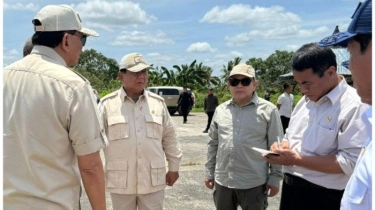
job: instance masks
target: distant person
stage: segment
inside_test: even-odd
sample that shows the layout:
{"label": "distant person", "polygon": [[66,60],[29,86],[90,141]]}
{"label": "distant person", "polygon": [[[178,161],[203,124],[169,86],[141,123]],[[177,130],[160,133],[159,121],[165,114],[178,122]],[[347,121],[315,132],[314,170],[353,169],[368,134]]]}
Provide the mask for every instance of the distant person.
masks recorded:
{"label": "distant person", "polygon": [[[343,32],[337,35],[337,39],[331,39],[334,37],[328,37],[319,43],[320,46],[325,46],[340,45],[348,48],[350,55],[349,69],[352,73],[355,88],[363,103],[369,104],[371,106],[362,117],[362,119],[367,127],[368,137],[362,148],[361,153],[357,162],[353,173],[345,189],[343,197],[341,201],[341,210],[371,210],[373,202],[373,190],[372,185],[373,163],[374,159],[372,147],[372,75],[372,0],[367,0],[358,7],[348,28],[347,32]],[[352,136],[352,141],[358,140],[360,136]]]}
{"label": "distant person", "polygon": [[264,95],[265,100],[270,101],[270,93],[266,91],[265,96]]}
{"label": "distant person", "polygon": [[88,80],[83,77],[79,76],[68,68],[77,65],[83,47],[88,36],[99,36],[96,32],[83,27],[78,14],[68,5],[49,5],[42,8],[32,21],[35,32],[32,37],[33,49],[31,54],[3,69],[3,84],[4,104],[3,162],[4,166],[3,181],[3,195],[4,209],[80,209],[81,183],[81,178],[92,209],[106,209],[105,191],[103,166],[99,152],[108,144],[99,116],[96,104],[92,101],[92,89]]}
{"label": "distant person", "polygon": [[337,74],[336,56],[330,48],[321,48],[315,42],[304,45],[296,51],[292,59],[293,76],[301,91],[304,95],[294,109],[285,136],[280,145],[274,142],[270,150],[277,153],[281,156],[264,156],[270,163],[283,165],[284,179],[281,192],[280,210],[340,210],[340,202],[346,185],[352,173],[363,144],[367,136],[365,125],[361,120],[361,116],[369,106],[362,104],[355,89],[349,86],[343,76]]}
{"label": "distant person", "polygon": [[291,94],[293,90],[293,86],[289,84],[285,84],[283,85],[284,91],[278,98],[277,103],[277,107],[279,110],[279,112],[283,128],[284,134],[289,124],[293,106],[293,102],[294,96]]}
{"label": "distant person", "polygon": [[218,100],[216,96],[213,92],[215,90],[212,88],[210,88],[207,95],[204,100],[204,110],[208,117],[208,122],[206,128],[203,132],[204,133],[208,133],[208,131],[210,127],[213,115],[214,115],[215,110],[218,105]]}
{"label": "distant person", "polygon": [[183,91],[180,95],[177,104],[179,105],[177,106],[182,108],[181,109],[183,117],[183,123],[186,123],[187,121],[187,116],[189,112],[191,107],[194,103],[193,101],[191,92],[188,91],[186,86],[183,87]]}
{"label": "distant person", "polygon": [[31,36],[30,38],[28,38],[25,42],[23,49],[23,57],[24,57],[30,54],[33,48],[32,40]]}
{"label": "distant person", "polygon": [[235,65],[229,75],[228,86],[233,98],[219,105],[215,111],[209,132],[209,138],[206,168],[206,177],[204,181],[207,188],[211,189],[216,188],[213,194],[215,205],[218,210],[236,210],[238,205],[243,209],[262,210],[266,209],[268,205],[267,198],[275,196],[279,191],[279,186],[282,179],[281,166],[267,163],[260,154],[251,148],[256,147],[268,150],[270,145],[277,141],[277,138],[283,136],[282,128],[279,114],[276,106],[270,102],[258,97],[255,91],[258,83],[255,77],[255,72],[252,66],[244,64]]}
{"label": "distant person", "polygon": [[[124,56],[121,61],[118,76],[122,84],[120,89],[105,96],[101,100],[99,107],[106,133],[110,142],[109,146],[104,151],[106,161],[107,191],[110,193],[114,210],[144,210],[148,209],[153,210],[159,210],[163,209],[166,185],[173,186],[179,177],[179,167],[182,155],[176,132],[176,128],[169,114],[163,98],[160,96],[145,89],[148,82],[148,70],[152,67],[146,63],[143,56],[138,53],[132,53]],[[168,163],[167,170],[165,159]]]}

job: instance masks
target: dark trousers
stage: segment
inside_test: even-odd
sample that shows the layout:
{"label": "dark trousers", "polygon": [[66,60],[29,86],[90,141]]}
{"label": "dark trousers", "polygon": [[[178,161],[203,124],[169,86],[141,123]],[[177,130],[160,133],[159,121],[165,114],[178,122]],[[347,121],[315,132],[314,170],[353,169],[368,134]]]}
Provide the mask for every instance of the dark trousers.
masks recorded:
{"label": "dark trousers", "polygon": [[311,183],[304,179],[285,173],[284,178],[281,197],[279,210],[339,210],[341,200],[344,190],[340,190],[330,189]]}
{"label": "dark trousers", "polygon": [[186,122],[187,122],[187,118],[188,114],[189,106],[185,107],[186,106],[181,106],[181,109],[183,117],[183,121]]}
{"label": "dark trousers", "polygon": [[284,135],[289,124],[290,118],[284,116],[280,116],[280,118],[281,120],[284,133]]}
{"label": "dark trousers", "polygon": [[247,189],[235,189],[229,188],[222,186],[215,182],[215,190],[213,194],[214,202],[217,210],[237,210],[238,205],[244,210],[264,210],[268,207],[267,196],[264,192],[266,188],[265,184],[253,188]]}
{"label": "dark trousers", "polygon": [[208,131],[210,127],[214,113],[214,111],[210,112],[207,112],[208,117],[208,121],[206,129]]}

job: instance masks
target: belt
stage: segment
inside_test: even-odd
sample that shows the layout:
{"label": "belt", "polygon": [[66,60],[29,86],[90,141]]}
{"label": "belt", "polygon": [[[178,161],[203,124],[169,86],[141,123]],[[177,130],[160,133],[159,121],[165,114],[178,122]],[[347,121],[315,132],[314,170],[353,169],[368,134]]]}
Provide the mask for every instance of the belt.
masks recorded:
{"label": "belt", "polygon": [[292,175],[288,173],[284,173],[284,182],[289,185],[291,186],[295,186],[299,187],[315,189],[327,189],[327,188],[314,184],[302,178]]}

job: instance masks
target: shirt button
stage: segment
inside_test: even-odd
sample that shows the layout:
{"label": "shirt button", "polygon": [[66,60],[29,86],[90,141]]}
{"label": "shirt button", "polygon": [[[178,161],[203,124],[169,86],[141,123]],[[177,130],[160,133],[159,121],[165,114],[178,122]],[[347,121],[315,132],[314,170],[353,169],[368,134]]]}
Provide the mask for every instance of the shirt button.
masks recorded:
{"label": "shirt button", "polygon": [[139,142],[138,145],[141,145],[141,142]]}
{"label": "shirt button", "polygon": [[140,132],[139,128],[137,131],[138,132]]}
{"label": "shirt button", "polygon": [[138,156],[138,159],[141,159],[141,156]]}

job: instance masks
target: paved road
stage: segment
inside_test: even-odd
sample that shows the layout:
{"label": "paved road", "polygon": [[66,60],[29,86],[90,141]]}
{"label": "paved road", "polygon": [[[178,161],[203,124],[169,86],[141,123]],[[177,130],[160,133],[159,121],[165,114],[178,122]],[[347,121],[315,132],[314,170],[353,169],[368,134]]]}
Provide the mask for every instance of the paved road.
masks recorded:
{"label": "paved road", "polygon": [[[188,116],[188,120],[187,124],[182,124],[182,116],[172,116],[177,128],[177,132],[183,153],[183,157],[180,169],[180,177],[173,187],[167,187],[164,209],[169,210],[213,210],[215,209],[212,198],[212,190],[207,189],[204,185],[204,165],[206,158],[208,135],[203,133],[207,122],[207,116],[203,113],[192,113]],[[269,205],[268,210],[277,210],[279,205],[280,193],[276,196],[269,199]],[[82,210],[91,210],[87,197],[85,193],[84,193],[81,200]],[[112,210],[112,204],[109,196],[107,193],[107,209]]]}

